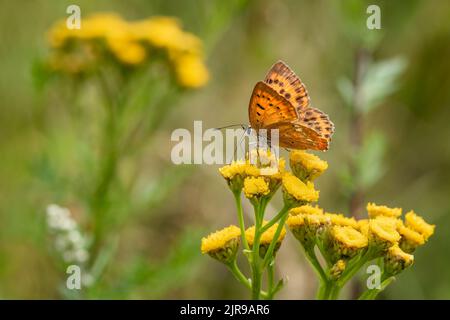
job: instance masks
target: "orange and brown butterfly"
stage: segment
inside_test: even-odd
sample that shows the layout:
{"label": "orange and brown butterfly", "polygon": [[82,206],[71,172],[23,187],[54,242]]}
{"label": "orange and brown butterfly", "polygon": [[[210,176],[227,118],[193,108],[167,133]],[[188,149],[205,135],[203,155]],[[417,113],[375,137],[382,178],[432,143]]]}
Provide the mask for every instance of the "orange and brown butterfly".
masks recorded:
{"label": "orange and brown butterfly", "polygon": [[290,149],[313,150],[328,150],[331,138],[334,131],[334,126],[327,114],[315,108],[310,107],[310,99],[304,85],[291,69],[283,62],[279,61],[270,69],[264,80],[257,83],[252,94],[249,105],[249,119],[251,128],[258,133],[260,129],[279,129],[279,146]]}

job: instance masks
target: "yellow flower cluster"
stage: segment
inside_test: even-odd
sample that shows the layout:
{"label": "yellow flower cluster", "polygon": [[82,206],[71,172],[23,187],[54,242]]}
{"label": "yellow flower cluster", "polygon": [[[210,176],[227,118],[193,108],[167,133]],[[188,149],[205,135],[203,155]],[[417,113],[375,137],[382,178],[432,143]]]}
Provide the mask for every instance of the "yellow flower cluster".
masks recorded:
{"label": "yellow flower cluster", "polygon": [[80,29],[68,29],[65,20],[55,24],[48,33],[48,37],[53,53],[50,64],[53,69],[74,74],[88,71],[98,65],[101,59],[106,60],[111,57],[120,64],[127,66],[139,66],[162,54],[167,58],[174,70],[179,84],[185,87],[195,88],[205,85],[208,80],[208,71],[204,63],[202,45],[201,40],[192,34],[184,31],[178,20],[170,17],[153,17],[141,21],[127,22],[118,15],[111,13],[100,13],[83,18]]}
{"label": "yellow flower cluster", "polygon": [[[325,212],[321,207],[309,204],[318,200],[319,194],[312,181],[323,173],[329,165],[316,156],[303,151],[291,151],[290,156],[290,165],[293,172],[285,172],[284,167],[284,160],[280,159],[275,167],[273,155],[259,150],[256,164],[250,160],[234,162],[219,169],[219,170],[237,196],[243,190],[246,197],[255,205],[261,199],[269,199],[281,184],[285,206],[282,212],[287,214],[279,221],[285,221],[294,236],[300,241],[313,265],[316,253],[315,249],[316,245],[326,260],[328,276],[337,281],[346,272],[355,272],[358,265],[376,258],[383,258],[387,276],[393,276],[411,265],[415,259],[412,254],[416,248],[424,244],[433,233],[435,226],[429,224],[413,211],[408,212],[401,221],[402,209],[369,203],[367,205],[368,219],[357,219],[338,213]],[[263,258],[273,240],[279,223],[274,223],[272,226],[260,236],[260,254]],[[254,243],[255,227],[250,227],[245,232],[245,239],[251,248]],[[275,251],[280,245],[285,235],[284,227],[277,241]],[[263,209],[266,202],[259,202]],[[256,209],[256,214],[261,213]]]}
{"label": "yellow flower cluster", "polygon": [[285,162],[283,158],[275,159],[274,155],[262,149],[258,151],[260,162],[259,164],[253,162],[255,156],[252,151],[247,160],[242,160],[234,161],[230,164],[219,168],[219,172],[227,182],[233,192],[239,192],[243,189],[246,196],[250,199],[263,196],[269,196],[277,190],[281,183],[281,179],[284,172],[284,168]]}
{"label": "yellow flower cluster", "polygon": [[[400,220],[401,208],[390,208],[369,203],[367,207],[370,218],[357,220],[346,217],[342,214],[324,213],[319,207],[301,206],[290,210],[287,225],[294,235],[306,249],[311,248],[315,245],[320,245],[328,260],[333,264],[350,259],[359,253],[370,249],[371,258],[384,257],[387,270],[393,275],[399,272],[412,264],[413,258],[410,254],[419,246],[424,244],[429,237],[434,233],[435,226],[429,224],[411,210],[405,216],[405,222]],[[344,265],[336,265],[333,269],[337,275]]]}

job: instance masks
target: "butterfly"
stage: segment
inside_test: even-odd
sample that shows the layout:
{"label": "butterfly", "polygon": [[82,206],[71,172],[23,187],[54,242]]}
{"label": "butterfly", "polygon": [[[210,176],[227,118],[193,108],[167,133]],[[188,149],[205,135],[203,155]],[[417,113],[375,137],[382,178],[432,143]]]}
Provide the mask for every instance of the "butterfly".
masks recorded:
{"label": "butterfly", "polygon": [[260,129],[267,129],[267,133],[272,129],[279,129],[279,146],[290,149],[313,150],[328,150],[331,139],[334,132],[334,125],[330,120],[327,114],[317,109],[310,106],[310,98],[304,85],[291,69],[282,61],[278,61],[272,67],[267,74],[264,80],[257,83],[252,93],[248,109],[249,115],[250,127],[258,133]]}

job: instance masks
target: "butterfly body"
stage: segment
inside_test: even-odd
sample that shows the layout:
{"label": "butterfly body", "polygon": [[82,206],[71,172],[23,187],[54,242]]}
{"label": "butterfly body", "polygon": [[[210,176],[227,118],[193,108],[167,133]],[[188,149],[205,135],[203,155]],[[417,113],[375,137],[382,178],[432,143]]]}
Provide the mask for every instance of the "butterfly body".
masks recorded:
{"label": "butterfly body", "polygon": [[280,61],[275,64],[269,71],[264,81],[261,81],[256,84],[251,97],[249,105],[249,119],[251,128],[258,133],[260,129],[266,129],[270,132],[271,129],[279,129],[279,146],[291,149],[296,149],[327,150],[334,130],[334,126],[327,115],[320,110],[310,107],[310,99],[306,89],[302,82],[288,66]]}

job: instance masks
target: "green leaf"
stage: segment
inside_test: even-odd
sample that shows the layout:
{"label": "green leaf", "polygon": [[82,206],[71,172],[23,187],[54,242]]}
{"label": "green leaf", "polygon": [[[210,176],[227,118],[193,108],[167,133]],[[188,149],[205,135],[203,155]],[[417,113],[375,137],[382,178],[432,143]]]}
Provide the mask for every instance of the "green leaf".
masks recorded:
{"label": "green leaf", "polygon": [[362,147],[357,157],[357,161],[358,175],[357,180],[359,186],[366,189],[374,185],[382,177],[385,172],[385,168],[383,166],[383,157],[386,147],[386,143],[384,135],[378,132],[373,132],[364,142]]}
{"label": "green leaf", "polygon": [[385,98],[397,90],[398,86],[399,77],[407,66],[406,59],[398,57],[372,64],[368,68],[363,80],[361,87],[361,94],[363,101],[361,104],[361,112],[367,113],[382,103]]}
{"label": "green leaf", "polygon": [[353,102],[354,90],[353,85],[350,79],[346,77],[341,77],[337,82],[337,88],[346,105],[349,107],[351,106]]}

